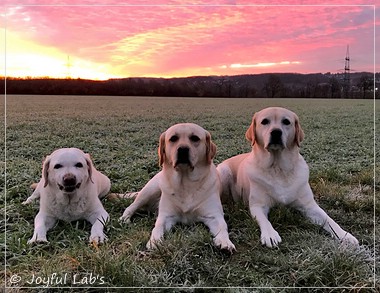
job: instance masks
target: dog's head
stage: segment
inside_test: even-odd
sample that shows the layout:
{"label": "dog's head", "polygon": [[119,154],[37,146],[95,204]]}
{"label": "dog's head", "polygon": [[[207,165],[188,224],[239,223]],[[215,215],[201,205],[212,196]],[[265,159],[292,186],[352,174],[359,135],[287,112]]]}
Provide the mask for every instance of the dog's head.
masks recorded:
{"label": "dog's head", "polygon": [[251,125],[250,126],[246,133],[246,137],[252,144],[252,146],[256,144],[270,152],[273,151],[279,151],[285,149],[285,148],[290,149],[295,146],[299,147],[304,137],[304,133],[300,125],[298,116],[293,112],[287,109],[278,107],[268,107],[254,114]]}
{"label": "dog's head", "polygon": [[49,184],[56,187],[63,192],[69,194],[73,193],[89,180],[92,181],[92,175],[93,165],[90,156],[79,149],[73,148],[63,148],[55,151],[46,157],[43,163],[43,169],[44,187],[48,186]]}
{"label": "dog's head", "polygon": [[177,124],[171,127],[161,134],[159,142],[159,150],[158,148],[159,162],[160,166],[167,164],[178,170],[189,168],[191,170],[199,164],[211,164],[216,152],[216,145],[212,142],[210,133],[198,125],[191,123],[184,123],[182,124]]}

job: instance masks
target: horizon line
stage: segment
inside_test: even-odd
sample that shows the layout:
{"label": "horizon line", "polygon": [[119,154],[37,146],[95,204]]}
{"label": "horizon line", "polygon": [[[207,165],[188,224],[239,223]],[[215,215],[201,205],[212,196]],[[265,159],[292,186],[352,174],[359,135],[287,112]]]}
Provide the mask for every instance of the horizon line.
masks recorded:
{"label": "horizon line", "polygon": [[[104,81],[122,79],[138,78],[143,79],[176,79],[183,78],[206,77],[234,77],[238,76],[261,75],[272,75],[270,74],[276,75],[287,74],[310,75],[316,74],[329,75],[343,75],[345,72],[338,72],[332,73],[334,72],[315,72],[311,73],[289,72],[280,72],[258,73],[247,73],[243,74],[223,75],[202,75],[180,76],[165,77],[163,76],[159,77],[151,76],[140,76],[118,77],[111,77],[107,79],[96,79],[77,77],[62,77],[40,76],[26,76],[22,77],[8,76],[0,75],[0,79],[8,80],[6,79],[28,80],[44,79],[49,80],[81,80],[100,81]],[[380,71],[376,72],[364,71],[360,71],[356,72],[352,72],[349,74],[361,74],[359,73],[379,74]]]}

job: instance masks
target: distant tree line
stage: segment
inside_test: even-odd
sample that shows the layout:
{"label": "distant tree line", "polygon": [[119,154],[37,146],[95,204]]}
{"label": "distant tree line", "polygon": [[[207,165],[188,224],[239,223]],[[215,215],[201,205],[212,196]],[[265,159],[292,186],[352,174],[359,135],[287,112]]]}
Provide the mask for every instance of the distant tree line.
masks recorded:
{"label": "distant tree line", "polygon": [[[23,78],[2,78],[0,85],[0,90],[9,94],[52,95],[107,95],[130,96],[166,96],[189,97],[200,97],[259,98],[263,97],[274,98],[373,98],[375,92],[378,98],[378,93],[374,88],[379,86],[374,81],[373,73],[352,73],[348,92],[343,91],[343,82],[342,75],[326,74],[265,74],[230,76],[217,76],[174,78],[169,79],[161,78],[135,78],[113,79],[105,81],[99,81],[79,79]],[[380,77],[376,73],[376,81]]]}

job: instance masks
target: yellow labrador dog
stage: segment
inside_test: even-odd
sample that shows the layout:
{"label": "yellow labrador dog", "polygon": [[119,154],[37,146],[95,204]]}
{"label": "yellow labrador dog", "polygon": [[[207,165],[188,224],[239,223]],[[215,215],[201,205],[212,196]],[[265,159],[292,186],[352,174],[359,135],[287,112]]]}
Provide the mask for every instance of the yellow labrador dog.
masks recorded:
{"label": "yellow labrador dog", "polygon": [[320,208],[314,199],[313,194],[308,182],[309,174],[308,166],[299,152],[299,146],[304,137],[304,134],[296,114],[286,109],[278,107],[270,107],[258,112],[253,116],[252,123],[246,133],[246,137],[252,144],[252,152],[235,156],[221,163],[217,168],[223,187],[222,197],[232,197],[235,201],[241,199],[248,204],[252,217],[256,219],[261,231],[261,243],[269,247],[276,247],[281,241],[281,237],[268,220],[269,208],[278,203],[292,206],[299,210],[313,222],[323,226],[332,236],[349,243],[358,244],[358,240],[349,233],[345,231]]}
{"label": "yellow labrador dog", "polygon": [[92,226],[90,238],[90,242],[100,243],[105,240],[105,236],[103,232],[103,227],[109,216],[103,207],[100,198],[104,197],[110,190],[110,181],[108,177],[96,170],[89,155],[76,148],[63,148],[55,151],[46,157],[43,163],[42,176],[34,192],[23,204],[27,204],[31,202],[35,199],[40,198],[40,208],[39,212],[35,218],[35,228],[33,237],[27,243],[42,242],[47,242],[46,234],[48,230],[52,228],[57,220],[72,221],[84,219],[90,222]]}
{"label": "yellow labrador dog", "polygon": [[198,221],[204,223],[209,229],[214,238],[214,243],[217,247],[231,251],[235,250],[234,244],[230,241],[220,198],[220,183],[216,169],[212,161],[216,152],[216,147],[207,131],[198,125],[190,123],[183,123],[174,125],[161,134],[159,141],[159,160],[162,170],[150,180],[138,194],[135,200],[125,211],[120,219],[127,222],[139,208],[159,201],[158,216],[147,247],[149,249],[154,249],[163,237],[165,231],[169,231],[176,222],[189,223]]}

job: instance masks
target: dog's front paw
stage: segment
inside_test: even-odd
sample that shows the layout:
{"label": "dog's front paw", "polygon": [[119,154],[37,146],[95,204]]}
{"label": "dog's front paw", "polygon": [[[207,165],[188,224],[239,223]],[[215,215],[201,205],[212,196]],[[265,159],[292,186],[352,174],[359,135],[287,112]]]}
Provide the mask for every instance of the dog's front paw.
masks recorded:
{"label": "dog's front paw", "polygon": [[262,231],[261,236],[261,244],[271,248],[273,247],[277,247],[280,242],[282,241],[280,236],[276,230],[273,229],[269,231]]}
{"label": "dog's front paw", "polygon": [[35,234],[32,238],[27,241],[27,244],[42,243],[48,243],[47,239],[45,238],[47,237],[39,237],[36,235]]}
{"label": "dog's front paw", "polygon": [[103,233],[92,233],[89,239],[90,244],[91,243],[100,244],[104,243],[107,239],[106,235]]}
{"label": "dog's front paw", "polygon": [[214,238],[214,244],[215,246],[220,248],[220,249],[229,251],[230,253],[234,253],[232,252],[236,251],[235,245],[228,239]]}
{"label": "dog's front paw", "polygon": [[347,232],[343,238],[341,239],[342,243],[347,244],[351,244],[357,246],[359,245],[359,241],[351,234]]}
{"label": "dog's front paw", "polygon": [[128,224],[131,222],[131,219],[133,215],[133,213],[129,212],[127,207],[122,216],[119,218],[119,222],[123,223]]}
{"label": "dog's front paw", "polygon": [[24,201],[23,200],[22,205],[26,205],[31,204],[34,200],[34,198],[29,197]]}
{"label": "dog's front paw", "polygon": [[124,216],[123,214],[123,216],[119,218],[119,222],[122,223],[127,224],[131,223],[131,217],[129,216]]}
{"label": "dog's front paw", "polygon": [[152,238],[147,242],[146,247],[148,250],[152,250],[156,249],[159,244],[162,241],[159,239],[152,239]]}

